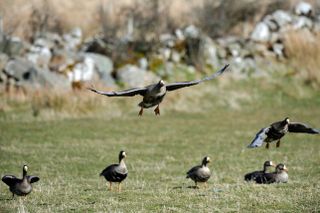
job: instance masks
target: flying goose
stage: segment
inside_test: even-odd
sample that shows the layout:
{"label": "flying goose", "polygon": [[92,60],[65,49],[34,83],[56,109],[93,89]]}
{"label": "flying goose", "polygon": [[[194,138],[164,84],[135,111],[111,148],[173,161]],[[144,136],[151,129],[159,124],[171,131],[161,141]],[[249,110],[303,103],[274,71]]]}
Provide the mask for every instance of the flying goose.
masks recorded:
{"label": "flying goose", "polygon": [[178,89],[195,85],[202,83],[202,82],[211,80],[222,74],[226,69],[230,65],[225,65],[222,69],[215,73],[202,79],[184,82],[179,82],[166,84],[162,79],[157,83],[149,85],[145,87],[139,88],[134,88],[121,91],[108,91],[106,92],[97,90],[92,87],[88,89],[98,94],[103,95],[110,97],[127,96],[132,96],[139,95],[143,96],[143,100],[137,105],[141,108],[138,116],[142,116],[144,108],[150,108],[157,105],[154,111],[156,115],[160,115],[160,111],[159,106],[168,91],[173,91]]}
{"label": "flying goose", "polygon": [[126,155],[125,151],[120,151],[119,156],[119,164],[114,164],[110,165],[103,170],[100,174],[100,176],[104,176],[105,178],[109,183],[109,189],[111,192],[112,188],[112,182],[118,182],[118,191],[121,191],[121,187],[120,185],[123,180],[127,177],[128,171],[124,161],[124,159],[126,156]]}
{"label": "flying goose", "polygon": [[21,180],[13,175],[6,175],[2,177],[2,181],[8,185],[9,187],[9,189],[12,193],[12,197],[13,199],[15,194],[19,196],[25,196],[32,192],[32,183],[36,182],[40,180],[40,178],[36,176],[28,176],[27,173],[28,168],[27,165],[24,165],[23,168],[23,176]]}
{"label": "flying goose", "polygon": [[288,181],[288,175],[287,173],[288,171],[285,165],[281,163],[277,165],[276,168],[275,172],[271,173],[266,173],[261,175],[255,179],[256,183],[261,184],[281,183],[287,183]]}
{"label": "flying goose", "polygon": [[266,148],[269,148],[269,143],[274,142],[272,141],[277,141],[276,147],[280,147],[280,140],[285,134],[289,132],[298,133],[319,134],[320,134],[319,130],[311,128],[305,124],[296,122],[290,122],[290,121],[288,117],[284,119],[284,120],[273,123],[269,126],[261,129],[256,135],[252,142],[248,146],[248,148],[252,148],[259,147],[264,143],[262,142],[266,142]]}
{"label": "flying goose", "polygon": [[203,164],[194,167],[190,169],[187,173],[186,179],[187,178],[191,178],[195,183],[195,187],[197,187],[197,183],[199,182],[203,182],[206,184],[211,175],[210,169],[207,166],[207,165],[210,161],[210,157],[207,156],[203,158],[202,163]]}
{"label": "flying goose", "polygon": [[270,167],[275,167],[275,164],[271,161],[265,161],[263,166],[263,170],[259,171],[255,171],[247,174],[244,176],[245,181],[255,181],[256,178],[266,173],[269,166]]}

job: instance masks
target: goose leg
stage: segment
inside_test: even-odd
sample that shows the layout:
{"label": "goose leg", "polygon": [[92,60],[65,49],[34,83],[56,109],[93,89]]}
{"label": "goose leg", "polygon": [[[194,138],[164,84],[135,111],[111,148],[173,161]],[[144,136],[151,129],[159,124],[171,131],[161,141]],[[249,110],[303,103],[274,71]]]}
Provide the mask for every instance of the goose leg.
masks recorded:
{"label": "goose leg", "polygon": [[269,149],[269,143],[268,141],[265,148]]}
{"label": "goose leg", "polygon": [[143,112],[143,108],[142,106],[139,112],[138,116],[142,116]]}
{"label": "goose leg", "polygon": [[118,192],[121,192],[121,183],[119,181],[118,188]]}
{"label": "goose leg", "polygon": [[12,199],[14,199],[14,193],[12,193]]}
{"label": "goose leg", "polygon": [[112,191],[112,182],[109,182],[109,191]]}
{"label": "goose leg", "polygon": [[198,188],[197,183],[195,180],[195,188]]}
{"label": "goose leg", "polygon": [[278,140],[276,144],[277,149],[279,146],[280,148],[280,140]]}
{"label": "goose leg", "polygon": [[154,113],[155,111],[155,115],[160,115],[160,112],[159,105],[155,108]]}

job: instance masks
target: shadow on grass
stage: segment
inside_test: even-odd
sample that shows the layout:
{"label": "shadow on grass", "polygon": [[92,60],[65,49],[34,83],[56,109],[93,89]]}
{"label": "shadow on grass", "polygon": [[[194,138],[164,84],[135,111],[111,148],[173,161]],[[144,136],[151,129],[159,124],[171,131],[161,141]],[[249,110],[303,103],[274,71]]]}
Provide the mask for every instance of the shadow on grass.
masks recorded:
{"label": "shadow on grass", "polygon": [[171,189],[181,189],[185,188],[190,189],[201,189],[197,186],[193,185],[194,186],[185,186],[187,187],[180,186],[176,186]]}

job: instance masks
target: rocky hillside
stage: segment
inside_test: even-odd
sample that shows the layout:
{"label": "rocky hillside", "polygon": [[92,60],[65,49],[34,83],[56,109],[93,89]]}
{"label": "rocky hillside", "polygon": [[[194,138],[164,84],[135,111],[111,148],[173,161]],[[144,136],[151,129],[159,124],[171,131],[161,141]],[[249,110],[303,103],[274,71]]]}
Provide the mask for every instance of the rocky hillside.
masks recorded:
{"label": "rocky hillside", "polygon": [[[246,78],[250,76],[263,76],[267,77],[277,68],[285,66],[287,70],[303,69],[306,80],[320,84],[320,76],[319,71],[314,69],[319,63],[318,57],[320,26],[320,11],[316,11],[310,3],[300,2],[291,10],[276,10],[264,16],[257,22],[248,36],[227,36],[212,38],[196,25],[191,25],[173,30],[172,32],[162,33],[151,38],[137,39],[133,36],[134,30],[134,19],[128,19],[127,35],[120,38],[109,37],[104,34],[98,34],[84,38],[82,29],[78,26],[68,33],[61,34],[49,31],[43,31],[34,37],[30,42],[14,36],[0,28],[0,91],[9,91],[15,89],[21,89],[26,92],[30,89],[34,90],[44,87],[67,90],[83,88],[85,84],[99,83],[105,87],[125,86],[130,87],[142,86],[162,78],[169,81],[174,79],[183,80],[193,79],[198,73],[207,74],[227,63],[231,64],[231,69],[236,78]],[[298,66],[306,63],[312,66],[303,68]],[[305,62],[298,62],[306,56]],[[302,56],[296,53],[303,52]]]}

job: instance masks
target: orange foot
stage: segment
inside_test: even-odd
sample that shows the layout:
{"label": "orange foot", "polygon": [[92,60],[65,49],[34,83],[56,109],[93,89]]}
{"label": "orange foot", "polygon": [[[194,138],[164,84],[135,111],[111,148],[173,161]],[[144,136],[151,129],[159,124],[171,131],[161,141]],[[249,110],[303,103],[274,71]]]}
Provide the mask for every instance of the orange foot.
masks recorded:
{"label": "orange foot", "polygon": [[138,116],[142,116],[143,112],[143,109],[142,106],[139,112]]}
{"label": "orange foot", "polygon": [[160,112],[159,105],[155,108],[154,113],[155,111],[155,115],[160,115]]}

